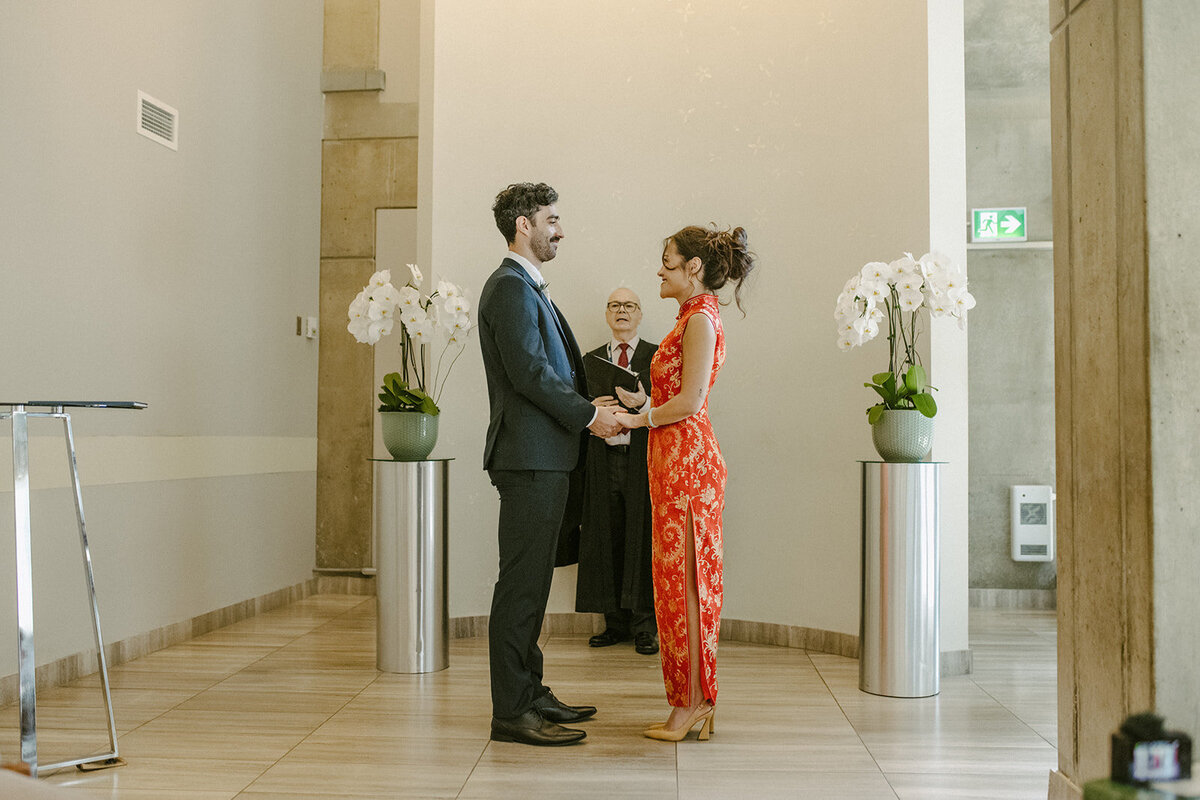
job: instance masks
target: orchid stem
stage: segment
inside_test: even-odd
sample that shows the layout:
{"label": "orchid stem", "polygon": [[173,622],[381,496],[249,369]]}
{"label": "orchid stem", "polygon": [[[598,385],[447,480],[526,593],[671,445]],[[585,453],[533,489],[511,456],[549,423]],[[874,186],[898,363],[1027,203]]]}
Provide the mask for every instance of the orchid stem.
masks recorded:
{"label": "orchid stem", "polygon": [[[458,352],[447,368],[447,375],[463,352],[466,349],[465,345],[460,347]],[[439,405],[440,401],[441,390],[444,389],[444,386],[439,388],[438,395],[434,400],[435,405]],[[443,358],[445,354],[445,350],[443,350]]]}

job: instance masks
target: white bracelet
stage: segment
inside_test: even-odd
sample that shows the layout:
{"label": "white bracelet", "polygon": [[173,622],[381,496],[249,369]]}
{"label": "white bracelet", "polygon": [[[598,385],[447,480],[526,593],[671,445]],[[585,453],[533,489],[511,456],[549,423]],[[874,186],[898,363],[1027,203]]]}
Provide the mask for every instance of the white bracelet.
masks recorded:
{"label": "white bracelet", "polygon": [[656,428],[657,426],[653,423],[652,416],[653,407],[652,407],[646,411],[646,420],[648,428]]}

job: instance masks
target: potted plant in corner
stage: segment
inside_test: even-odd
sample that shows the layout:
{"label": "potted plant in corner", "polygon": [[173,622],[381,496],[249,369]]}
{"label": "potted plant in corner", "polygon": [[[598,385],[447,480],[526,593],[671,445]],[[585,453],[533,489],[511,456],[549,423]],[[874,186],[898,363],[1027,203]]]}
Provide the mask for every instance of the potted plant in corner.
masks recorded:
{"label": "potted plant in corner", "polygon": [[965,274],[945,258],[932,252],[917,259],[908,253],[893,262],[870,262],[848,280],[836,301],[835,316],[838,326],[838,347],[845,351],[874,339],[886,324],[889,347],[888,371],[873,375],[871,381],[863,384],[878,393],[880,401],[866,410],[875,447],[883,461],[916,462],[926,457],[932,446],[933,419],[938,409],[917,351],[919,311],[926,309],[931,317],[954,317],[965,330],[967,312],[976,304],[968,290]]}
{"label": "potted plant in corner", "polygon": [[[436,445],[440,412],[437,403],[449,372],[464,349],[471,326],[470,305],[461,288],[447,281],[440,281],[432,294],[422,295],[419,289],[422,275],[417,265],[409,264],[410,279],[398,290],[391,282],[390,270],[379,270],[350,304],[348,329],[358,342],[374,345],[393,330],[399,320],[402,371],[385,374],[379,395],[383,438],[389,453],[397,460],[411,461],[425,459]],[[442,346],[429,359],[427,349],[438,343]],[[432,364],[432,380],[427,374]]]}

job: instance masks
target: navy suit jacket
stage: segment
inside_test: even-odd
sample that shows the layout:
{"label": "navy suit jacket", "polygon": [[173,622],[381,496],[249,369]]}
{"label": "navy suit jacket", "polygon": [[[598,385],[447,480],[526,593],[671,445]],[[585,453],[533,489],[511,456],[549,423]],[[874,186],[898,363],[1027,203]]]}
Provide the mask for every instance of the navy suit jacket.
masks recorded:
{"label": "navy suit jacket", "polygon": [[481,291],[478,314],[479,336],[490,401],[490,418],[484,453],[485,470],[548,470],[569,471],[576,468],[581,458],[581,443],[596,410],[584,395],[586,387],[579,348],[566,320],[520,264],[507,257],[489,278]]}

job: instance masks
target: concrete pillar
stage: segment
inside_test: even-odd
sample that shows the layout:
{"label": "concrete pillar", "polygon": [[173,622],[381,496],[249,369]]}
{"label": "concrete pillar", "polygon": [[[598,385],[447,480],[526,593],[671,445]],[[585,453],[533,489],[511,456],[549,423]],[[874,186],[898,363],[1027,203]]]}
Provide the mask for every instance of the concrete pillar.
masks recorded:
{"label": "concrete pillar", "polygon": [[1195,450],[1200,439],[1200,406],[1196,399],[1195,380],[1200,371],[1200,289],[1197,284],[1196,265],[1200,236],[1200,106],[1200,57],[1195,46],[1200,40],[1200,5],[1190,0],[1143,0],[1144,82],[1150,379],[1150,404],[1153,493],[1151,512],[1154,523],[1154,678],[1156,709],[1173,726],[1200,738],[1200,623],[1196,622],[1200,601],[1200,504],[1195,501],[1200,472]]}
{"label": "concrete pillar", "polygon": [[325,94],[325,118],[322,151],[321,258],[320,284],[322,329],[319,352],[316,565],[319,571],[358,571],[371,564],[372,474],[368,459],[372,456],[376,398],[373,348],[357,343],[346,329],[348,305],[375,269],[376,209],[415,207],[417,166],[416,103],[388,103],[379,101],[386,77],[379,68],[380,0],[326,0],[322,89]]}
{"label": "concrete pillar", "polygon": [[1200,177],[1196,94],[1200,89],[1200,66],[1193,48],[1200,33],[1200,6],[1189,0],[1051,0],[1051,78],[1054,187],[1056,408],[1059,533],[1059,770],[1051,776],[1050,797],[1078,797],[1081,785],[1109,773],[1109,735],[1129,713],[1155,709],[1176,726],[1200,734],[1200,682],[1195,671],[1200,639],[1194,616],[1200,597],[1194,573],[1197,563],[1195,483],[1200,472],[1193,454],[1200,424],[1193,385],[1199,359],[1188,343],[1200,331],[1194,263],[1200,235],[1200,207],[1193,191]]}

